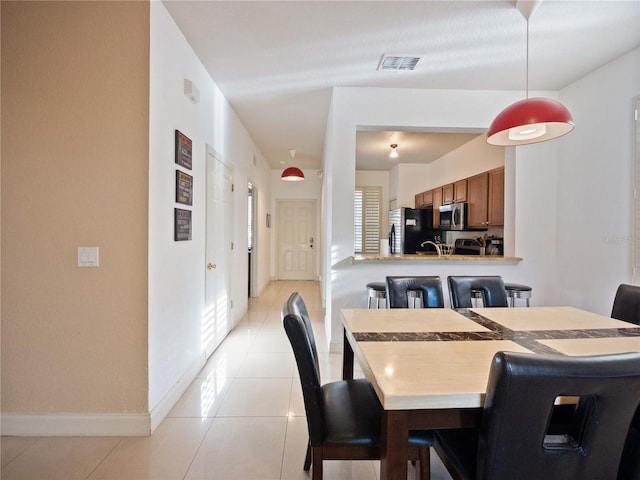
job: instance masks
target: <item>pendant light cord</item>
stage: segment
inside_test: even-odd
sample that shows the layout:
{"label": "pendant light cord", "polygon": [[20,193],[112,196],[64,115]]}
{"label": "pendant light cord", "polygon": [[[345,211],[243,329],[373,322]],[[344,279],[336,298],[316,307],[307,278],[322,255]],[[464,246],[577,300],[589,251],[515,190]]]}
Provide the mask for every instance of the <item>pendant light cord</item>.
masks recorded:
{"label": "pendant light cord", "polygon": [[526,99],[528,99],[529,83],[529,20],[527,17],[526,22]]}

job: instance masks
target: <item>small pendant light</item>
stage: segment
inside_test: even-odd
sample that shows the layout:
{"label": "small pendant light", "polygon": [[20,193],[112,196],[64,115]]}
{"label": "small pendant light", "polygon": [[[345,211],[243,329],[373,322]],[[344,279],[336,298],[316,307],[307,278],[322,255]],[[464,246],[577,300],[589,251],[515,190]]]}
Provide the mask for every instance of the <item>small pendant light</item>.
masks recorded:
{"label": "small pendant light", "polygon": [[396,149],[398,145],[396,144],[392,144],[390,145],[391,151],[389,155],[390,158],[398,158],[398,153]]}
{"label": "small pendant light", "polygon": [[491,124],[487,133],[487,142],[492,145],[505,146],[523,145],[542,142],[562,136],[571,132],[574,128],[574,123],[571,115],[567,108],[558,101],[546,98],[528,98],[529,54],[529,19],[533,11],[540,2],[530,2],[529,6],[525,4],[524,9],[531,8],[527,11],[520,9],[527,22],[526,79],[526,98],[515,103],[502,110]]}
{"label": "small pendant light", "polygon": [[[304,180],[304,173],[298,168],[294,166],[290,166],[283,171],[281,175],[281,179],[285,181],[300,181]],[[293,161],[296,153],[296,149],[290,149],[289,152]]]}

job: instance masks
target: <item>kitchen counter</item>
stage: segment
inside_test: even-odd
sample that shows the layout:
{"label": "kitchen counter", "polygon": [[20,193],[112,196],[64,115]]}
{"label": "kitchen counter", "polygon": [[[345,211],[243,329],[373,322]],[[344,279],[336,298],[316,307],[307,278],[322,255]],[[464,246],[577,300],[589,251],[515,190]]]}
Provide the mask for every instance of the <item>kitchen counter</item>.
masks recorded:
{"label": "kitchen counter", "polygon": [[496,262],[511,263],[523,261],[521,257],[515,257],[495,255],[455,255],[457,254],[439,256],[434,253],[432,254],[416,254],[394,255],[368,254],[358,254],[351,257],[353,262],[377,262],[381,261],[385,262],[394,261],[445,262]]}

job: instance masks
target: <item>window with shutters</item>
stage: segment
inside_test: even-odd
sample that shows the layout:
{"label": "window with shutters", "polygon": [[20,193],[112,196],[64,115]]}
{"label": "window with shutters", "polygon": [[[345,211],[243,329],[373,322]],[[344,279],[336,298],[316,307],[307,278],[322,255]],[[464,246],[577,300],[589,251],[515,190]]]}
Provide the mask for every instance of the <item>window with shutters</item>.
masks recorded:
{"label": "window with shutters", "polygon": [[382,187],[356,187],[354,194],[354,253],[379,253],[380,237],[381,207],[382,191]]}

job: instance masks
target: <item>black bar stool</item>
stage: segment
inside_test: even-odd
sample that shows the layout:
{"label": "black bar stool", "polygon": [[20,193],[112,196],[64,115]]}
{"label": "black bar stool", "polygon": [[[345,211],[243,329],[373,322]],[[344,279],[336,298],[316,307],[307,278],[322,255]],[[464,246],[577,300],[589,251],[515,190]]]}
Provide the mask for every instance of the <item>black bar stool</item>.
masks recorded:
{"label": "black bar stool", "polygon": [[515,306],[515,299],[524,299],[526,302],[526,306],[529,307],[530,305],[530,299],[532,295],[532,289],[530,286],[521,284],[513,283],[505,283],[505,290],[510,303],[511,308]]}
{"label": "black bar stool", "polygon": [[[386,282],[369,282],[366,286],[368,290],[368,309],[375,308],[377,309],[380,308],[380,302],[382,299],[385,303],[386,308]],[[375,307],[372,306],[374,299],[375,301]]]}

